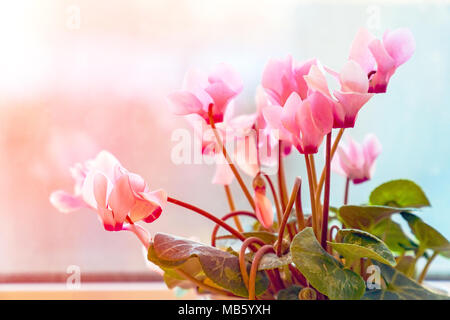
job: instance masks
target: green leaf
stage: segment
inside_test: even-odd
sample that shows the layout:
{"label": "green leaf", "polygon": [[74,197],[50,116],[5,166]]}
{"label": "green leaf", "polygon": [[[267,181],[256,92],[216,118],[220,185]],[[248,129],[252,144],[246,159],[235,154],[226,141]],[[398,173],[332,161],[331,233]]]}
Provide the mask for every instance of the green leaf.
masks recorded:
{"label": "green leaf", "polygon": [[285,289],[280,290],[277,295],[277,300],[299,300],[299,296],[298,298],[299,292],[304,288],[301,286],[297,285],[293,285]]}
{"label": "green leaf", "polygon": [[[154,263],[160,266],[165,270],[172,268],[181,267],[187,261],[192,258],[196,258],[200,264],[204,274],[216,284],[226,289],[239,296],[248,297],[248,292],[242,279],[239,266],[239,258],[230,253],[223,251],[213,247],[189,240],[162,233],[156,233],[154,240],[149,249],[148,255],[148,259]],[[268,287],[269,283],[265,273],[258,272],[256,280],[256,295],[262,294]]]}
{"label": "green leaf", "polygon": [[448,301],[449,297],[435,293],[423,287],[413,280],[407,277],[401,272],[387,265],[374,261],[373,263],[380,268],[381,274],[386,283],[386,288],[382,289],[372,290],[367,289],[363,299],[374,300],[442,300],[444,299]]}
{"label": "green leaf", "polygon": [[413,233],[420,243],[420,247],[423,249],[431,249],[438,252],[444,252],[450,250],[450,243],[442,234],[432,227],[425,223],[422,219],[415,215],[411,213],[406,212],[402,212],[401,214],[403,218],[407,221]]}
{"label": "green leaf", "polygon": [[417,246],[403,231],[400,225],[389,218],[387,218],[382,220],[370,229],[370,233],[371,233],[381,239],[389,248],[391,250],[397,253],[401,253],[405,251],[405,249],[412,250],[416,250]]}
{"label": "green leaf", "polygon": [[378,223],[382,220],[390,216],[395,213],[402,211],[402,209],[392,207],[380,206],[364,206],[346,205],[339,208],[339,218],[345,225],[348,228],[361,229],[359,230],[369,231],[371,227]]}
{"label": "green leaf", "polygon": [[430,204],[423,190],[415,183],[409,180],[394,180],[382,184],[372,191],[369,198],[370,204],[375,205],[402,207],[402,208],[409,207],[414,207],[416,208],[430,206]]}
{"label": "green leaf", "polygon": [[387,264],[394,265],[396,262],[394,257],[388,248],[381,240],[369,233],[363,231],[351,229],[343,229],[338,231],[337,235],[337,239],[340,239],[340,243],[332,242],[328,242],[332,247],[348,260],[353,261],[360,258],[370,258]]}
{"label": "green leaf", "polygon": [[279,268],[283,266],[288,265],[292,263],[292,257],[290,251],[289,253],[280,257],[279,258],[276,254],[270,253],[266,254],[261,260],[258,267],[258,270],[263,270]]}
{"label": "green leaf", "polygon": [[322,248],[317,240],[311,227],[308,227],[297,234],[294,238],[291,244],[291,250],[292,258],[296,266],[306,278],[312,286],[322,293],[326,295],[331,299],[360,299],[364,293],[365,288],[365,284],[362,278],[357,274],[349,269],[344,268],[342,263],[329,254]]}

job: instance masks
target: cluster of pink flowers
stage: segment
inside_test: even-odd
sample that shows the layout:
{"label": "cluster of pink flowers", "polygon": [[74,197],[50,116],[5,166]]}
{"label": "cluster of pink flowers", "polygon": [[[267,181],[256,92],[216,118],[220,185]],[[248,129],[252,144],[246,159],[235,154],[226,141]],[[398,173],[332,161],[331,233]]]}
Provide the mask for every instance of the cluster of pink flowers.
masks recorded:
{"label": "cluster of pink flowers", "polygon": [[[225,144],[227,139],[237,139],[236,148],[230,154],[231,160],[250,176],[260,178],[261,164],[267,160],[259,157],[259,149],[281,150],[282,155],[288,155],[293,147],[305,155],[317,153],[324,138],[334,128],[354,128],[358,112],[375,94],[385,93],[391,77],[399,66],[411,57],[416,46],[410,30],[400,29],[386,32],[382,39],[377,39],[366,30],[361,28],[352,44],[348,60],[339,73],[323,65],[315,58],[302,63],[297,62],[289,55],[283,59],[271,59],[263,71],[261,83],[256,95],[256,113],[234,116],[234,101],[244,87],[240,76],[228,65],[220,64],[208,74],[193,69],[186,74],[181,90],[169,95],[170,106],[175,114],[184,116],[192,123],[201,123],[201,132],[195,132],[201,140],[203,155],[225,160],[214,135],[204,135],[202,129],[214,127]],[[71,171],[76,183],[74,195],[61,191],[56,191],[51,196],[51,203],[61,211],[66,212],[85,207],[94,208],[107,231],[130,230],[136,233],[144,243],[149,243],[141,228],[133,223],[137,221],[152,222],[160,216],[167,199],[166,193],[161,190],[152,192],[141,177],[125,170],[112,155],[103,151],[93,160],[75,166]],[[348,147],[340,147],[333,161],[333,168],[357,184],[370,179],[376,158],[382,149],[375,136],[368,136],[362,147],[350,139]],[[255,213],[263,226],[269,228],[273,221],[272,204],[265,195],[265,188],[261,179],[254,186]],[[233,173],[226,161],[218,161],[213,183],[228,185],[232,182]],[[327,77],[336,81],[340,89],[331,91]],[[263,132],[263,139],[247,134],[253,129]]]}

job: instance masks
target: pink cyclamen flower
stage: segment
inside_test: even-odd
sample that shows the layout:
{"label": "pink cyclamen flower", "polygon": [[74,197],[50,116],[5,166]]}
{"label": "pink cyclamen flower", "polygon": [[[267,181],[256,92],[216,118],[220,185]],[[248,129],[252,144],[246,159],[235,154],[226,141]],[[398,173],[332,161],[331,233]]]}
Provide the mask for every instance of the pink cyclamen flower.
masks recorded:
{"label": "pink cyclamen flower", "polygon": [[269,229],[273,224],[273,209],[271,201],[266,197],[266,188],[264,179],[261,175],[257,175],[253,180],[254,196],[253,198],[255,203],[255,212],[258,220],[264,228]]}
{"label": "pink cyclamen flower", "polygon": [[[259,170],[257,155],[256,135],[253,129],[257,116],[256,114],[234,116],[234,105],[232,102],[225,112],[222,122],[216,124],[216,130],[227,150],[227,152],[233,162],[249,176],[254,177]],[[199,115],[188,115],[187,119],[194,128],[195,138],[201,141],[202,155],[214,160],[216,164],[216,170],[211,183],[217,184],[228,185],[232,183],[234,176],[227,161],[223,155],[222,150],[218,148],[216,137],[209,123]]]}
{"label": "pink cyclamen flower", "polygon": [[206,74],[198,70],[191,70],[187,72],[183,81],[182,90],[172,93],[168,97],[172,109],[175,114],[180,115],[197,114],[209,122],[208,111],[210,105],[213,104],[213,118],[216,123],[223,121],[225,111],[230,102],[242,91],[243,85],[241,78],[230,66],[222,63],[216,66],[214,70],[208,74]]}
{"label": "pink cyclamen flower", "polygon": [[375,160],[381,152],[382,148],[380,143],[376,136],[372,134],[366,136],[362,145],[354,141],[352,138],[348,137],[348,146],[339,146],[331,164],[333,170],[341,175],[345,176],[356,184],[364,182],[371,178],[375,169]]}
{"label": "pink cyclamen flower", "polygon": [[344,66],[340,73],[338,73],[328,68],[324,68],[339,81],[340,86],[340,90],[333,91],[333,95],[330,93],[325,75],[321,72],[317,66],[312,66],[308,75],[304,77],[311,91],[316,91],[321,93],[328,99],[332,106],[333,112],[333,128],[347,128],[354,127],[357,115],[362,106],[367,103],[369,99],[373,96],[373,93],[368,93],[369,85],[369,81],[366,73],[355,61],[349,60]]}
{"label": "pink cyclamen flower", "polygon": [[382,40],[376,38],[366,29],[362,28],[358,32],[352,44],[350,52],[349,59],[356,61],[364,70],[370,80],[370,84],[368,92],[375,93],[382,93],[386,92],[387,86],[391,77],[395,72],[397,68],[411,58],[415,50],[415,43],[414,38],[410,30],[403,28],[397,29],[392,31],[388,30],[384,33]]}
{"label": "pink cyclamen flower", "polygon": [[312,154],[317,153],[319,147],[325,135],[331,132],[333,124],[333,118],[332,107],[328,99],[322,94],[318,92],[313,92],[303,101],[297,93],[293,92],[289,97],[283,107],[274,105],[268,106],[263,111],[266,120],[273,129],[279,129],[280,139],[289,141],[297,148],[300,153],[307,154]]}
{"label": "pink cyclamen flower", "polygon": [[312,59],[302,63],[295,62],[290,54],[284,59],[271,59],[265,67],[262,77],[262,87],[265,89],[271,100],[272,104],[283,106],[291,94],[295,92],[303,99],[305,99],[308,93],[308,87],[303,77],[308,74],[311,67],[316,64],[316,60]]}
{"label": "pink cyclamen flower", "polygon": [[143,178],[136,174],[127,171],[113,155],[106,151],[101,151],[95,159],[89,160],[82,164],[77,164],[70,170],[75,181],[74,194],[60,190],[53,192],[50,196],[50,201],[59,211],[67,213],[85,207],[93,209],[97,212],[99,218],[107,231],[129,230],[135,233],[147,247],[149,240],[149,236],[143,228],[133,223],[137,221],[152,222],[160,216],[167,199],[167,195],[164,190],[151,191]]}

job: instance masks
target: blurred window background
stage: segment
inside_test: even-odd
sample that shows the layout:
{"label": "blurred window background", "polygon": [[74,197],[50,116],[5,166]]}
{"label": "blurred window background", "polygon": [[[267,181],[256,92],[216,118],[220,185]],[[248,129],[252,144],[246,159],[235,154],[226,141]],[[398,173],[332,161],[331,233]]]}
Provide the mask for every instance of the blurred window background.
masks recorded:
{"label": "blurred window background", "polygon": [[[383,146],[373,179],[361,185],[351,187],[350,203],[365,203],[372,189],[389,179],[404,178],[416,181],[425,191],[433,205],[421,215],[425,221],[437,227],[446,237],[450,238],[450,170],[449,166],[450,104],[447,94],[450,82],[450,5],[448,1],[336,1],[142,0],[117,1],[107,0],[20,0],[0,2],[0,274],[65,273],[69,265],[79,266],[82,272],[144,272],[148,270],[141,247],[132,234],[125,232],[105,232],[92,211],[84,210],[69,214],[58,213],[48,202],[49,193],[56,189],[71,190],[73,186],[69,171],[71,164],[93,157],[102,148],[115,154],[126,168],[143,176],[152,188],[165,188],[169,194],[222,216],[228,209],[222,186],[211,185],[214,165],[176,165],[171,162],[172,132],[178,128],[190,129],[185,120],[170,113],[165,98],[167,94],[180,88],[184,73],[190,67],[208,68],[219,62],[228,62],[240,73],[244,81],[244,90],[236,102],[238,113],[254,112],[254,95],[266,62],[272,57],[285,57],[289,52],[299,61],[316,57],[329,67],[339,70],[347,57],[352,39],[360,27],[367,27],[379,37],[387,29],[406,27],[412,29],[418,47],[411,60],[399,69],[390,82],[387,94],[375,96],[360,112],[356,127],[346,132],[359,141],[370,131],[378,136]],[[208,242],[212,224],[191,212],[169,205],[158,221],[145,226],[151,233],[164,232],[195,238]],[[288,184],[292,185],[295,175],[306,176],[302,158],[294,152],[287,160]],[[333,174],[331,202],[336,206],[341,206],[345,179]],[[431,275],[450,276],[450,263],[438,258],[430,270]],[[238,198],[239,187],[234,184],[232,188],[238,207],[247,208],[245,198]]]}

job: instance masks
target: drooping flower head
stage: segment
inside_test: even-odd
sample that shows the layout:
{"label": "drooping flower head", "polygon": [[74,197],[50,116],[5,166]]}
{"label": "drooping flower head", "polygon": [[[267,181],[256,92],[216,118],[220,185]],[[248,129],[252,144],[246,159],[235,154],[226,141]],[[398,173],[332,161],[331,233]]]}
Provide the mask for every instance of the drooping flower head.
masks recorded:
{"label": "drooping flower head", "polygon": [[222,122],[226,110],[230,102],[242,91],[243,85],[240,77],[231,67],[223,63],[216,66],[208,75],[199,70],[189,70],[185,76],[181,90],[170,94],[168,98],[171,106],[174,113],[178,115],[198,114],[209,123],[208,110],[210,105],[213,104],[213,118],[216,123]]}
{"label": "drooping flower head", "polygon": [[[216,132],[225,146],[232,162],[235,164],[247,174],[253,178],[259,170],[259,165],[257,159],[257,154],[256,135],[253,129],[257,116],[255,113],[251,114],[234,116],[234,105],[232,102],[225,112],[222,122],[215,124]],[[214,131],[208,122],[200,116],[198,114],[185,116],[194,129],[195,137],[193,138],[200,140],[202,151],[202,155],[209,159],[213,159],[216,164],[216,170],[212,182],[215,184],[228,185],[232,183],[234,176],[227,161],[224,156],[221,148],[219,148]]]}
{"label": "drooping flower head", "polygon": [[152,222],[160,216],[167,199],[166,193],[162,190],[152,191],[142,177],[126,170],[112,154],[103,150],[93,159],[81,164],[77,164],[70,170],[75,181],[74,194],[60,190],[53,192],[50,196],[50,201],[59,211],[67,213],[86,207],[95,210],[106,231],[130,230],[137,234],[140,239],[149,238],[144,229],[133,223],[137,221]]}
{"label": "drooping flower head", "polygon": [[370,81],[368,93],[385,93],[390,79],[395,72],[397,68],[411,58],[415,50],[415,42],[411,31],[405,28],[401,28],[394,30],[387,30],[384,34],[382,39],[375,38],[367,29],[361,28],[358,32],[352,44],[350,52],[349,59],[358,63],[367,75]]}
{"label": "drooping flower head", "polygon": [[369,81],[363,69],[355,62],[349,60],[344,66],[340,73],[334,71],[329,68],[324,69],[338,80],[341,89],[333,91],[331,95],[325,75],[321,72],[317,66],[312,66],[308,75],[304,77],[309,87],[310,91],[319,92],[325,96],[329,101],[332,107],[333,113],[333,128],[349,128],[354,127],[357,115],[362,106],[374,95],[372,93],[368,93]]}
{"label": "drooping flower head", "polygon": [[281,140],[285,140],[289,141],[297,148],[300,153],[307,154],[312,154],[317,153],[319,147],[322,142],[325,135],[331,132],[333,120],[332,108],[330,102],[321,93],[315,92],[310,95],[303,102],[298,94],[294,92],[290,96],[283,107],[274,105],[266,107],[264,111],[264,117],[271,127],[279,130]]}
{"label": "drooping flower head", "polygon": [[307,98],[308,88],[303,76],[308,74],[311,67],[316,64],[316,60],[312,59],[302,63],[295,62],[290,54],[284,59],[271,59],[265,67],[262,77],[262,86],[266,91],[270,98],[272,104],[283,106],[286,102],[286,101],[293,92],[295,92],[303,99]]}
{"label": "drooping flower head", "polygon": [[382,148],[380,143],[376,136],[372,134],[366,136],[362,145],[352,139],[353,138],[348,137],[348,142],[347,146],[340,145],[331,163],[332,169],[336,172],[348,178],[356,184],[364,182],[371,178],[375,169],[375,160],[381,152]]}

